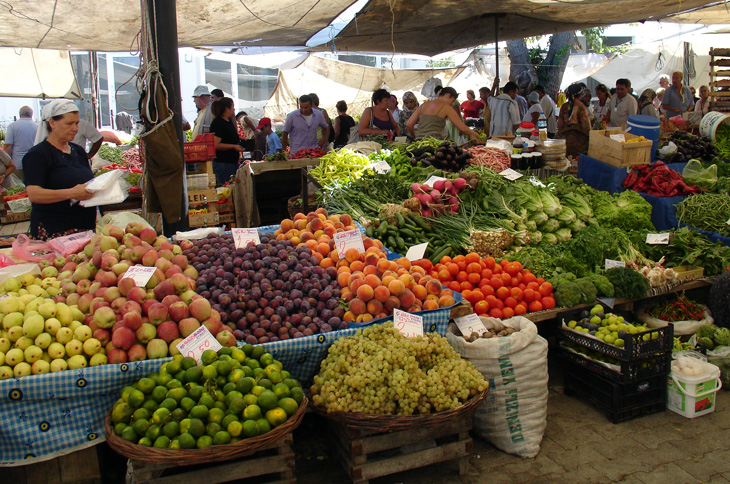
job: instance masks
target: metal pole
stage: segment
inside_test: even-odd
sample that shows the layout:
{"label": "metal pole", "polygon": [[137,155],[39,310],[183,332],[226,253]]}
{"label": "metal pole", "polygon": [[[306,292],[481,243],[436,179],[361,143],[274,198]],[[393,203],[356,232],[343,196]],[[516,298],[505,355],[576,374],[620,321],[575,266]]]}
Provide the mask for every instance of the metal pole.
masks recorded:
{"label": "metal pole", "polygon": [[[168,105],[174,114],[173,119],[178,138],[181,156],[180,161],[184,167],[183,148],[184,133],[182,127],[181,95],[177,33],[176,0],[148,0],[148,6],[149,14],[152,21],[150,36],[157,55],[157,59],[163,82],[168,93]],[[183,174],[183,196],[181,200],[181,220],[175,223],[168,223],[163,219],[163,234],[169,237],[177,231],[183,231],[188,229],[187,209],[187,192],[185,185],[186,178]]]}
{"label": "metal pole", "polygon": [[499,18],[496,14],[494,17],[495,51],[495,66],[496,78],[499,79],[499,55],[498,48],[499,36],[498,32],[499,24]]}

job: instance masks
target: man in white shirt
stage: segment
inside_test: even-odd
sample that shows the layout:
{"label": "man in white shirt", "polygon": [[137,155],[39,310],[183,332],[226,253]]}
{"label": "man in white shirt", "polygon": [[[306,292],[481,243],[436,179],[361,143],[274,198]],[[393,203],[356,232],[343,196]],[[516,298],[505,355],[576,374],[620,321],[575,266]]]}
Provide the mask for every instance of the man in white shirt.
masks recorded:
{"label": "man in white shirt", "polygon": [[205,134],[210,132],[210,125],[213,119],[212,112],[210,108],[211,98],[211,93],[206,85],[199,85],[194,91],[193,97],[195,104],[198,109],[198,115],[195,121],[192,134],[193,141],[199,134]]}
{"label": "man in white shirt", "polygon": [[551,98],[546,92],[544,86],[538,84],[534,87],[534,91],[538,93],[543,112],[547,120],[547,130],[549,138],[554,138],[557,132],[557,114],[556,112],[557,106]]}
{"label": "man in white shirt", "polygon": [[85,120],[79,120],[78,131],[72,142],[81,146],[86,152],[87,148],[87,141],[91,145],[87,155],[90,160],[97,153],[103,141],[103,136],[92,124]]}
{"label": "man in white shirt", "polygon": [[22,160],[28,150],[35,145],[35,139],[38,126],[32,119],[33,111],[29,106],[22,106],[19,111],[20,119],[8,125],[5,142],[3,148],[10,156],[16,168],[16,174],[23,180],[22,164]]}
{"label": "man in white shirt", "polygon": [[629,94],[631,85],[629,80],[621,78],[616,81],[616,95],[612,97],[607,106],[607,112],[604,118],[608,127],[624,127],[627,122],[630,115],[637,114],[638,110],[638,104],[635,98]]}
{"label": "man in white shirt", "polygon": [[490,132],[490,136],[514,135],[520,124],[520,113],[518,105],[515,99],[517,95],[518,87],[516,83],[510,81],[504,86],[502,95],[494,96],[488,98],[489,107],[491,111]]}

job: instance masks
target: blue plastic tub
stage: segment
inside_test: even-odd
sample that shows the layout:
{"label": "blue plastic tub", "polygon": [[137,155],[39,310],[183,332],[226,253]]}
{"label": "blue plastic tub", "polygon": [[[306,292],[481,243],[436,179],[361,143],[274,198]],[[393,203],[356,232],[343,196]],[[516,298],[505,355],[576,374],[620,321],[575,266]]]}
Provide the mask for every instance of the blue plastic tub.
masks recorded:
{"label": "blue plastic tub", "polygon": [[660,135],[660,120],[651,116],[641,115],[630,115],[627,122],[626,128],[626,132],[630,133],[637,136],[644,136],[647,140],[651,140],[653,143],[651,153],[651,161],[653,162],[655,159],[657,149]]}

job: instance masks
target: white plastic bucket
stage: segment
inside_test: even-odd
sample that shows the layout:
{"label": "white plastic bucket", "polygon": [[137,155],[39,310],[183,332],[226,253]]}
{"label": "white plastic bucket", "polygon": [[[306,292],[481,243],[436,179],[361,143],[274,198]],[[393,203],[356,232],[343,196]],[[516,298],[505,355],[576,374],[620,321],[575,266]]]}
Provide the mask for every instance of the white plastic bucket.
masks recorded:
{"label": "white plastic bucket", "polygon": [[699,126],[700,134],[714,140],[715,138],[717,127],[721,124],[726,124],[730,123],[730,114],[712,111],[704,115]]}
{"label": "white plastic bucket", "polygon": [[696,376],[687,376],[675,371],[671,371],[668,376],[667,399],[667,408],[688,418],[693,418],[710,413],[715,410],[716,394],[722,387],[720,380],[720,371],[717,366],[703,361],[699,361],[704,371],[702,375]]}

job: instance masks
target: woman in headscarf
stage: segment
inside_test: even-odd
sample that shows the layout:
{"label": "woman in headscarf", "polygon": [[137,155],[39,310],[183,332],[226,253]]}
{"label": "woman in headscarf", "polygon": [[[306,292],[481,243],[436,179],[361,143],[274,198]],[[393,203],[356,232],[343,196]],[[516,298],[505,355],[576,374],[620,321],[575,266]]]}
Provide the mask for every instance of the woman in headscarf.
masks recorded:
{"label": "woman in headscarf", "polygon": [[419,106],[419,103],[414,93],[410,91],[406,91],[403,96],[403,106],[401,110],[400,108],[398,123],[400,135],[407,135],[407,123],[411,116]]}
{"label": "woman in headscarf", "polygon": [[645,89],[642,93],[639,99],[638,114],[643,115],[650,116],[659,119],[660,116],[654,104],[656,93],[651,89]]}
{"label": "woman in headscarf", "polygon": [[567,101],[560,109],[557,125],[557,137],[562,138],[566,140],[566,155],[574,157],[582,153],[587,153],[589,141],[590,123],[588,110],[581,100],[581,97],[583,88],[579,85],[573,84],[566,90],[566,97]]}
{"label": "woman in headscarf", "polygon": [[71,143],[78,131],[79,118],[78,109],[71,100],[54,100],[43,108],[41,115],[42,120],[36,136],[36,145],[27,152],[23,159],[26,187],[31,206],[30,233],[32,238],[47,239],[79,231],[94,230],[96,222],[96,207],[83,207],[76,201],[87,200],[94,194],[86,189],[88,182],[94,178],[86,153],[81,146]]}

